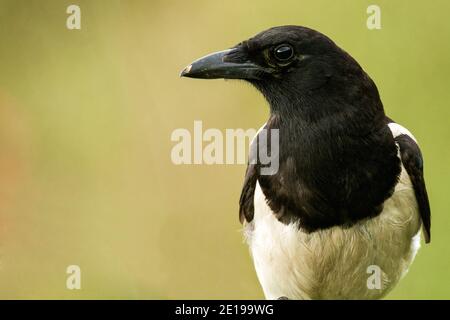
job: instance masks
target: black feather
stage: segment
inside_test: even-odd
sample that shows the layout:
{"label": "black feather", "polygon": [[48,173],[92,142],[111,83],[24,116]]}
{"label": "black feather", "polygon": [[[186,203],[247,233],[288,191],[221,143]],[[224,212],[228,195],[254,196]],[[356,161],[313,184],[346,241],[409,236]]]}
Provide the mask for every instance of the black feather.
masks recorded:
{"label": "black feather", "polygon": [[413,185],[422,221],[425,240],[426,243],[429,243],[431,239],[431,212],[426,187],[423,174],[423,160],[421,152],[418,146],[412,138],[407,135],[399,135],[395,139],[399,146],[402,162],[410,178]]}

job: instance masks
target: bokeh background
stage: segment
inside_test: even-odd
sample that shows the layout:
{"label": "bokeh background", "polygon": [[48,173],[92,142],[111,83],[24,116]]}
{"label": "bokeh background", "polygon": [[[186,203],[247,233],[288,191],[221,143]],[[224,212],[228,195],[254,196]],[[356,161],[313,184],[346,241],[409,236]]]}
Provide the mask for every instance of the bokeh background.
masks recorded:
{"label": "bokeh background", "polygon": [[[449,104],[450,44],[449,1],[389,0],[366,1],[362,0],[225,1],[63,0],[0,0],[0,298],[50,299],[109,298],[141,299],[202,298],[263,299],[238,222],[238,203],[245,165],[207,165],[175,166],[170,160],[172,130],[179,128],[193,129],[193,120],[202,120],[205,128],[259,128],[268,116],[268,108],[262,97],[250,86],[234,81],[198,81],[178,78],[179,71],[194,59],[212,51],[227,48],[271,26],[289,24],[306,25],[327,34],[357,59],[378,85],[387,113],[414,133],[419,140],[425,157],[426,175],[433,216],[432,243],[422,247],[408,275],[387,298],[450,299],[450,199],[448,182],[450,178],[450,108]],[[80,265],[82,272],[82,291],[66,290],[66,267],[72,264]],[[366,8],[375,2],[382,10],[382,30],[369,31],[366,27]],[[74,3],[81,7],[82,30],[66,29],[66,7]]]}

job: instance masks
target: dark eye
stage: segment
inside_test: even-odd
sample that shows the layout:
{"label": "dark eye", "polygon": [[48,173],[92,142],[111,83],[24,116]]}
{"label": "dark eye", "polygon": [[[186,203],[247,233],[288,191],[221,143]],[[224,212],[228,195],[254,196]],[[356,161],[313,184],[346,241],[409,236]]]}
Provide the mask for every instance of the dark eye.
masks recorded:
{"label": "dark eye", "polygon": [[294,53],[292,46],[285,44],[284,44],[275,48],[274,53],[275,58],[279,61],[284,62],[288,61],[289,60],[293,57]]}

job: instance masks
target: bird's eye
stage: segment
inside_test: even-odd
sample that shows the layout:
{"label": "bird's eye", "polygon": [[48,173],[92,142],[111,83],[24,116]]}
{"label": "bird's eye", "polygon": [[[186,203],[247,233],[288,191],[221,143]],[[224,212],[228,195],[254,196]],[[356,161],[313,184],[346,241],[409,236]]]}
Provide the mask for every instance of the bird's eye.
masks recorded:
{"label": "bird's eye", "polygon": [[285,62],[291,59],[294,55],[294,50],[292,47],[292,46],[285,44],[279,46],[274,49],[274,56],[277,60],[281,62]]}

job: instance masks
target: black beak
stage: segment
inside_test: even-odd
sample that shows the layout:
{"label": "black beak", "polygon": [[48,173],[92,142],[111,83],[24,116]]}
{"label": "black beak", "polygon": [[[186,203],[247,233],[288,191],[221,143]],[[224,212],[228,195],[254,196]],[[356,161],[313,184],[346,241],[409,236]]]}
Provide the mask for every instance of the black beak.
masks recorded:
{"label": "black beak", "polygon": [[181,77],[185,77],[205,79],[216,79],[220,78],[229,79],[260,79],[262,75],[266,72],[265,69],[251,62],[235,62],[227,61],[227,55],[237,49],[230,49],[210,54],[197,60],[183,70],[180,75]]}

